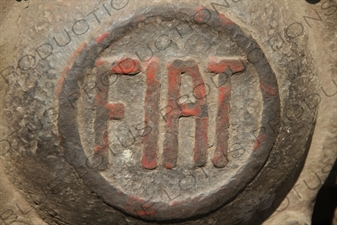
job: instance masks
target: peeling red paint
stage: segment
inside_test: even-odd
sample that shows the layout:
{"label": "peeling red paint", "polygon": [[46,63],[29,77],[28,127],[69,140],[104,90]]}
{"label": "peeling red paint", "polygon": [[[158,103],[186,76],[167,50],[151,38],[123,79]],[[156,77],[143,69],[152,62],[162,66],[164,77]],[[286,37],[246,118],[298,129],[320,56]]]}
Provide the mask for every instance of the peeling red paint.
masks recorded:
{"label": "peeling red paint", "polygon": [[206,98],[198,98],[194,104],[189,104],[185,103],[181,104],[178,103],[181,84],[181,74],[184,73],[192,78],[193,87],[200,87],[194,89],[196,93],[195,94],[199,96],[206,96],[206,91],[204,86],[199,84],[203,84],[203,80],[196,62],[194,61],[186,61],[176,60],[168,65],[168,95],[167,104],[173,108],[166,108],[166,134],[164,143],[163,160],[165,167],[169,169],[175,167],[176,165],[178,154],[178,129],[179,117],[184,116],[188,117],[194,115],[196,124],[195,131],[194,161],[197,166],[201,166],[206,163],[207,141],[207,136],[208,116]]}
{"label": "peeling red paint", "polygon": [[140,62],[137,60],[126,58],[127,59],[122,59],[120,60],[112,67],[111,72],[117,74],[130,75],[134,75],[140,72]]}
{"label": "peeling red paint", "polygon": [[153,209],[150,210],[152,211],[147,211],[141,210],[135,212],[140,216],[147,216],[156,214],[156,211]]}
{"label": "peeling red paint", "polygon": [[96,64],[95,64],[97,67],[102,65],[103,63],[103,61],[101,60],[97,60]]}
{"label": "peeling red paint", "polygon": [[[144,202],[146,201],[142,199],[137,197],[129,196],[125,204],[125,209],[130,212],[133,213],[137,214],[139,216],[148,216],[156,214],[156,210],[152,209],[151,208],[151,204],[148,203],[150,202]],[[142,208],[146,208],[145,210]]]}
{"label": "peeling red paint", "polygon": [[274,96],[276,95],[276,91],[275,88],[274,88],[268,84],[262,81],[260,81],[260,87],[263,91],[265,93],[268,95]]}
{"label": "peeling red paint", "polygon": [[181,108],[182,115],[191,116],[198,116],[201,112],[200,107],[197,107],[190,109],[187,104],[183,104],[182,103]]}
{"label": "peeling red paint", "polygon": [[234,22],[227,18],[224,14],[220,13],[219,12],[219,17],[221,21],[222,21],[224,25],[231,24],[236,24]]}
{"label": "peeling red paint", "polygon": [[240,72],[245,70],[245,67],[242,61],[235,59],[220,59],[216,57],[210,57],[209,59],[208,70],[211,72],[217,73],[221,73],[225,72],[226,69],[229,68],[234,72]]}
{"label": "peeling red paint", "polygon": [[103,137],[104,142],[102,147],[102,151],[107,152],[108,151],[109,139],[108,131],[105,131],[104,134],[104,139]]}
{"label": "peeling red paint", "polygon": [[[218,108],[216,124],[216,149],[215,149],[212,161],[215,167],[222,168],[226,166],[228,162],[228,141],[229,135],[228,131],[229,125],[229,116],[231,88],[231,78],[232,74],[223,74],[226,70],[230,70],[231,73],[235,73],[244,71],[245,67],[243,63],[240,59],[223,59],[216,57],[209,57],[208,70],[211,72],[220,74],[219,75],[218,100]],[[220,82],[223,77],[228,75],[227,82]]]}
{"label": "peeling red paint", "polygon": [[202,10],[203,10],[203,6],[199,5],[201,6],[199,6],[194,10],[196,13]]}
{"label": "peeling red paint", "polygon": [[175,166],[169,163],[164,163],[165,168],[170,169],[171,169]]}
{"label": "peeling red paint", "polygon": [[67,65],[64,69],[62,73],[60,79],[59,77],[58,83],[56,89],[57,96],[58,95],[60,95],[62,89],[62,85],[63,86],[66,75],[66,74],[69,70],[71,68]]}
{"label": "peeling red paint", "polygon": [[205,164],[207,159],[207,158],[208,136],[206,130],[207,132],[208,126],[208,117],[205,117],[201,118],[197,117],[196,120],[196,128],[195,139],[194,156],[193,158],[196,165],[197,166],[201,166]]}
{"label": "peeling red paint", "polygon": [[103,40],[109,36],[109,33],[106,32],[100,35],[96,38],[97,43],[101,43]]}
{"label": "peeling red paint", "polygon": [[82,43],[73,53],[68,62],[62,73],[60,79],[59,77],[58,83],[56,89],[56,94],[59,95],[60,95],[61,91],[62,91],[62,87],[66,76],[67,71],[69,70],[75,59],[78,55],[87,45],[87,43]]}
{"label": "peeling red paint", "polygon": [[106,103],[104,105],[108,110],[109,108],[109,119],[119,120],[123,119],[125,112],[125,108],[123,103],[116,103],[112,104]]}
{"label": "peeling red paint", "polygon": [[103,103],[101,103],[101,98],[99,94],[96,94],[95,98],[95,102],[94,104],[95,106],[99,106]]}
{"label": "peeling red paint", "polygon": [[265,140],[266,136],[262,134],[260,135],[259,135],[254,144],[254,150],[257,150],[262,142]]}
{"label": "peeling red paint", "polygon": [[108,97],[108,87],[101,86],[100,91],[96,93],[94,105],[96,106],[96,110],[95,131],[95,141],[96,147],[94,147],[95,152],[105,153],[104,157],[108,159],[109,140],[109,136],[107,123],[106,118],[110,119],[119,120],[123,118],[125,113],[125,107],[123,103],[107,103]]}
{"label": "peeling red paint", "polygon": [[153,155],[148,154],[144,155],[144,153],[142,159],[142,164],[143,168],[148,169],[155,169],[157,166],[156,154],[151,154]]}
{"label": "peeling red paint", "polygon": [[146,86],[147,86],[146,90],[145,103],[144,108],[145,126],[151,125],[151,132],[142,139],[143,143],[142,166],[147,169],[153,169],[157,167],[157,154],[158,150],[159,128],[159,116],[158,112],[160,111],[159,105],[160,99],[160,83],[158,79],[156,79],[156,75],[158,75],[160,64],[158,58],[152,58],[147,66],[146,73]]}
{"label": "peeling red paint", "polygon": [[229,111],[230,97],[230,93],[231,89],[230,84],[227,84],[227,85],[219,87],[218,102],[218,109],[216,125],[216,138],[217,136],[216,143],[216,147],[213,158],[213,164],[217,167],[221,168],[226,166],[228,161],[227,159],[228,145],[228,139],[229,117]]}
{"label": "peeling red paint", "polygon": [[208,16],[206,15],[202,12],[203,9],[205,9],[201,6],[200,6],[195,9],[196,15],[195,13],[195,18],[194,18],[196,22],[200,23],[204,22],[204,19]]}
{"label": "peeling red paint", "polygon": [[99,146],[95,146],[94,149],[95,152],[99,152],[101,149],[101,147]]}
{"label": "peeling red paint", "polygon": [[105,131],[103,137],[104,135],[103,140],[103,144],[102,142],[100,146],[98,145],[94,147],[94,152],[97,153],[107,153],[109,148],[108,143],[109,145],[109,142],[108,131]]}
{"label": "peeling red paint", "polygon": [[71,62],[71,64],[73,63],[75,59],[78,55],[84,48],[85,47],[87,46],[87,43],[82,43],[73,53],[70,59],[70,63],[69,61],[68,66]]}

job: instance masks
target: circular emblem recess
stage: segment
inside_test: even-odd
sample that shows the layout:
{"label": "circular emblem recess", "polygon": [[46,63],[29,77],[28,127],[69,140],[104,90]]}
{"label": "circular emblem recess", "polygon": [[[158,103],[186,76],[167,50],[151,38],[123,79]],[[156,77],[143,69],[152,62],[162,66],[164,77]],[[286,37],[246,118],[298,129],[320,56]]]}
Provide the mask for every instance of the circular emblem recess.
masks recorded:
{"label": "circular emblem recess", "polygon": [[105,33],[99,35],[89,43],[81,46],[61,81],[59,126],[62,143],[67,159],[90,188],[108,204],[132,215],[152,220],[182,219],[209,212],[229,202],[250,183],[265,164],[277,135],[273,132],[263,129],[271,118],[280,117],[280,104],[276,78],[264,54],[256,42],[225,16],[202,7],[189,8],[159,7],[144,10],[126,21],[114,23]]}

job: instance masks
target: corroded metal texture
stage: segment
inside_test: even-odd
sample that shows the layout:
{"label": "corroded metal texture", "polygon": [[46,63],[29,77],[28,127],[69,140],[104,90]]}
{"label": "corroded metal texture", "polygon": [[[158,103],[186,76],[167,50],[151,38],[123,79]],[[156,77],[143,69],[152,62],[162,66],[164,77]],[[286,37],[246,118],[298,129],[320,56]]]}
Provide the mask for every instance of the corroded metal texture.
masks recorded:
{"label": "corroded metal texture", "polygon": [[[116,23],[106,32],[76,50],[72,65],[61,79],[60,103],[58,125],[66,157],[76,170],[85,174],[83,181],[107,203],[117,207],[130,214],[144,218],[164,220],[186,218],[207,213],[221,206],[241,192],[263,167],[275,142],[279,126],[269,127],[270,120],[280,121],[280,106],[276,78],[262,51],[255,41],[245,35],[238,26],[224,16],[204,8],[188,6],[176,8],[156,7],[136,14],[122,25]],[[150,52],[134,50],[146,41],[158,37],[155,43],[159,52],[139,57]],[[212,35],[216,37],[211,45],[197,41]],[[194,46],[204,44],[202,52]],[[183,35],[177,27],[187,29]],[[141,36],[136,40],[132,40],[138,32]],[[255,129],[256,138],[250,132]],[[242,115],[249,118],[242,121]],[[93,83],[89,89],[89,82]],[[243,108],[248,105],[252,108]]]}
{"label": "corroded metal texture", "polygon": [[[321,103],[320,115],[327,115],[328,102],[333,102],[333,92],[321,86],[326,80],[321,74],[334,74],[318,66],[315,60],[326,57],[317,53],[309,37],[313,33],[304,27],[320,20],[311,14],[303,17],[305,22],[287,22],[292,14],[287,2],[279,6],[290,11],[279,16],[273,2],[266,4],[263,13],[256,10],[264,4],[236,1],[228,3],[190,1],[175,3],[168,1],[154,3],[123,1],[91,2],[73,9],[75,2],[56,1],[53,5],[41,4],[36,0],[21,12],[27,27],[22,25],[23,38],[15,44],[0,46],[10,55],[10,49],[17,49],[10,61],[5,58],[6,65],[1,65],[0,72],[6,92],[3,101],[2,116],[7,122],[1,128],[0,154],[6,175],[23,196],[28,206],[49,224],[180,224],[184,225],[193,224],[260,224],[273,213],[286,211],[289,191],[298,185],[296,180],[303,167],[310,145],[318,149],[320,138],[311,140],[317,117],[320,125],[325,123],[316,111]],[[14,211],[0,208],[0,222],[16,221]],[[63,19],[72,22],[65,28],[52,23]],[[334,6],[322,4],[321,9],[330,15]],[[274,28],[268,32],[264,21]],[[324,137],[335,137],[332,131]],[[319,16],[327,14],[315,9]],[[287,213],[284,220],[290,224]],[[334,158],[333,152],[329,151],[328,155]],[[301,180],[308,186],[307,178]],[[278,34],[274,29],[283,31]]]}

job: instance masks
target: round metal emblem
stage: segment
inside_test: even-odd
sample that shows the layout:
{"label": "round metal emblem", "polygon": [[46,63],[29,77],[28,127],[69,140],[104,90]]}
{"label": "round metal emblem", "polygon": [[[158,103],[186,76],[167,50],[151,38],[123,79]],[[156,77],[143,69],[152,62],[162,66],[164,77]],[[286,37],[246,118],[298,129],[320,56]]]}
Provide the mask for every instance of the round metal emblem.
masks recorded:
{"label": "round metal emblem", "polygon": [[97,35],[90,43],[82,45],[74,54],[72,65],[66,69],[60,81],[59,117],[58,123],[61,140],[67,160],[81,176],[87,186],[108,204],[129,214],[151,220],[183,219],[210,212],[231,201],[250,183],[263,167],[277,137],[277,128],[267,129],[269,121],[280,119],[280,103],[276,77],[263,52],[254,39],[243,32],[240,27],[223,15],[202,7],[189,7],[154,7],[141,10],[126,21],[113,23],[105,33]]}

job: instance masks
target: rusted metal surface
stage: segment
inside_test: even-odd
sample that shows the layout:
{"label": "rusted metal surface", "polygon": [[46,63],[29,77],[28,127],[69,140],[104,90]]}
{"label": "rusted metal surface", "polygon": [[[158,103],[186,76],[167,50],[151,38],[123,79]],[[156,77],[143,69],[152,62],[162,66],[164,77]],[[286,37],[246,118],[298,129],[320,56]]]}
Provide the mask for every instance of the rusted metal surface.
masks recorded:
{"label": "rusted metal surface", "polygon": [[[122,26],[117,24],[108,29],[104,40],[95,38],[76,53],[73,64],[62,78],[62,90],[60,94],[60,115],[58,126],[68,162],[77,170],[85,173],[84,182],[106,202],[132,215],[148,219],[170,220],[187,218],[209,212],[224,204],[241,192],[262,168],[268,157],[278,132],[278,127],[267,128],[270,120],[280,121],[280,106],[276,78],[262,51],[254,40],[246,36],[240,28],[222,14],[218,16],[215,12],[202,8],[167,8],[156,7],[136,14]],[[156,45],[158,52],[152,54],[145,60],[137,55],[146,55],[147,51],[139,52],[133,51],[147,40],[167,36],[171,38],[164,52]],[[217,37],[211,45],[197,41],[212,35]],[[189,33],[182,35],[171,27],[179,27],[189,28]],[[239,145],[244,152],[240,158],[233,146]],[[196,51],[193,46],[202,45],[206,52]],[[94,82],[95,88],[87,89],[89,82]],[[138,32],[143,35],[136,40],[132,40]],[[244,109],[243,105],[251,105],[251,109]],[[250,132],[256,128],[255,138]],[[240,116],[251,117],[243,121]],[[80,96],[75,99],[68,96]],[[186,77],[184,84],[182,76]],[[189,91],[187,95],[180,94]]]}
{"label": "rusted metal surface", "polygon": [[[315,61],[325,57],[308,47],[312,31],[305,28],[318,21],[313,14],[303,16],[304,22],[286,22],[298,19],[287,4],[280,4],[282,9],[291,10],[282,15],[275,9],[276,3],[268,4],[234,1],[228,4],[194,2],[173,3],[165,2],[148,4],[138,1],[91,2],[78,8],[79,12],[71,8],[75,3],[58,1],[49,6],[34,1],[21,12],[27,26],[22,25],[22,34],[27,38],[3,48],[9,53],[12,45],[17,47],[13,59],[0,68],[5,89],[3,116],[8,122],[4,129],[0,153],[5,172],[15,186],[19,189],[32,209],[49,224],[222,224],[260,224],[273,213],[284,212],[297,202],[293,201],[284,207],[292,191],[298,195],[296,180],[305,161],[316,119],[318,104],[327,109],[334,95],[331,89],[319,86],[328,79],[321,76],[327,67],[318,68]],[[39,36],[39,32],[61,18],[71,21],[66,28],[52,25],[44,38]],[[0,219],[6,222],[16,220],[14,211],[0,211]],[[328,17],[334,8],[323,3],[320,11],[312,11]],[[331,132],[325,134],[326,143],[330,143]],[[320,146],[317,136],[312,146]],[[268,31],[264,22],[272,26],[273,30]],[[327,110],[321,110],[319,115],[328,115]],[[323,173],[330,168],[324,163]],[[286,213],[285,223],[291,224]],[[39,22],[38,18],[45,18],[46,22]],[[318,117],[320,124],[324,124],[322,117]],[[308,187],[308,178],[302,179]],[[303,202],[312,202],[310,197]],[[66,14],[55,13],[64,10]],[[274,29],[283,31],[277,34]]]}

